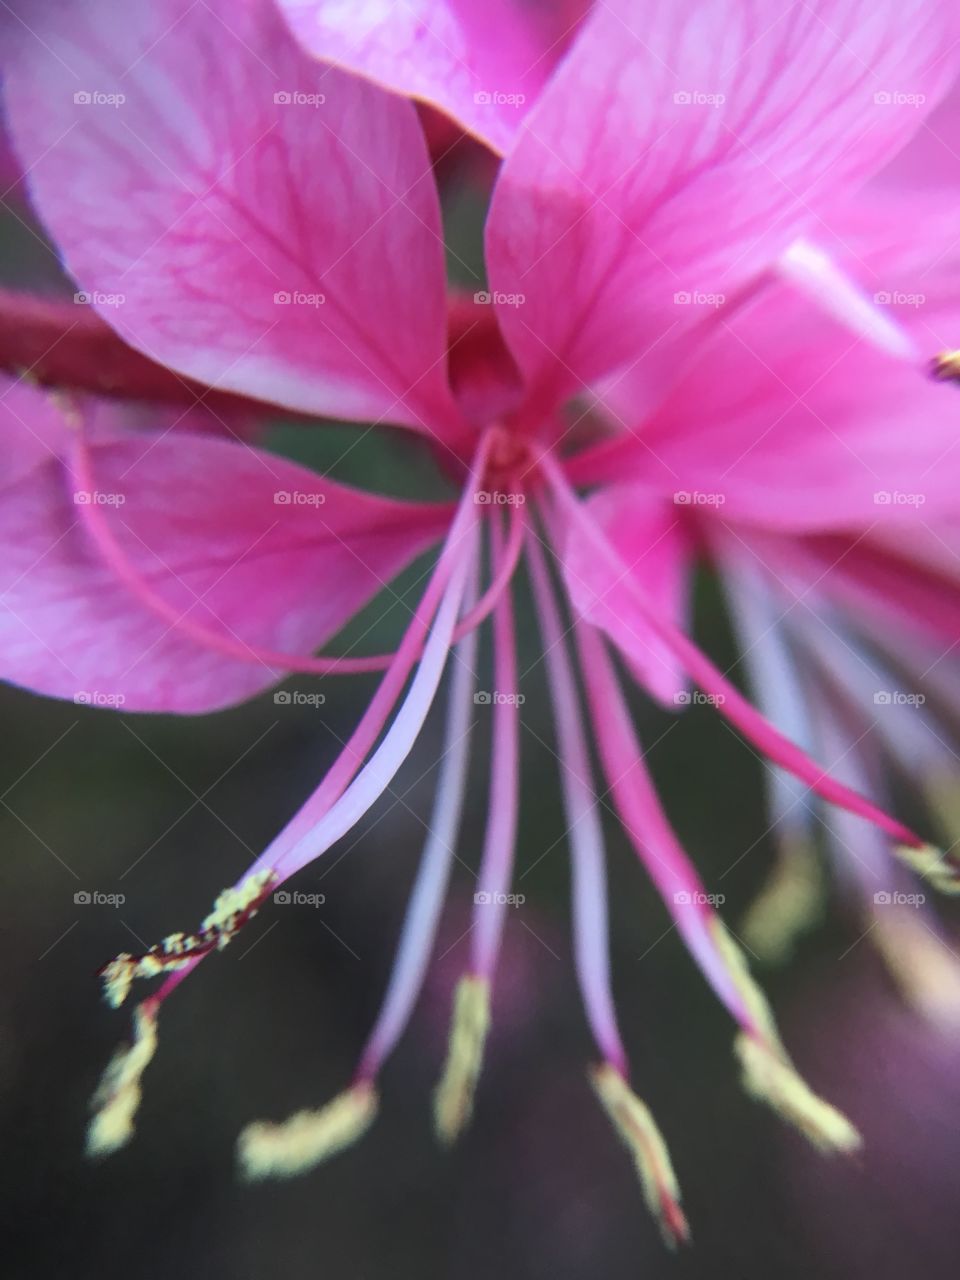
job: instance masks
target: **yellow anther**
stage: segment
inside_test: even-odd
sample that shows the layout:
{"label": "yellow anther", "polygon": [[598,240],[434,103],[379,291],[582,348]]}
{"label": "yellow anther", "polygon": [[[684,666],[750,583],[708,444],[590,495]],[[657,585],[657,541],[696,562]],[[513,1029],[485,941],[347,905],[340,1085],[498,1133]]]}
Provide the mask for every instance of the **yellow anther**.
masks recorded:
{"label": "yellow anther", "polygon": [[134,1037],[132,1043],[118,1050],[109,1064],[92,1101],[94,1113],[87,1132],[87,1152],[91,1155],[106,1155],[125,1145],[135,1133],[134,1119],[141,1099],[141,1078],[157,1049],[157,1015],[154,1001],[146,1001],[137,1008],[134,1015]]}
{"label": "yellow anther", "polygon": [[358,1084],[343,1092],[319,1110],[305,1110],[295,1114],[283,1123],[255,1122],[245,1128],[238,1141],[238,1157],[245,1177],[252,1180],[274,1177],[291,1177],[307,1171],[356,1142],[372,1124],[377,1111],[378,1095],[371,1084]]}
{"label": "yellow anther", "polygon": [[767,881],[745,915],[741,928],[745,943],[759,958],[770,964],[783,963],[790,957],[800,937],[812,929],[822,919],[824,906],[823,876],[815,851],[805,841],[795,841],[784,847]]}
{"label": "yellow anther", "polygon": [[632,1155],[648,1207],[658,1222],[665,1240],[671,1247],[690,1238],[689,1227],[680,1205],[681,1195],[666,1144],[648,1108],[633,1092],[621,1074],[608,1062],[591,1070],[591,1083],[620,1137]]}
{"label": "yellow anther", "polygon": [[960,894],[960,871],[955,863],[943,850],[932,844],[926,844],[918,848],[906,845],[897,846],[895,852],[902,861],[923,877],[935,888],[944,894],[953,895]]}
{"label": "yellow anther", "polygon": [[434,1104],[435,1124],[438,1135],[446,1143],[454,1141],[469,1122],[473,1109],[475,1091],[482,1065],[485,1044],[490,1024],[489,983],[483,978],[467,976],[460,980],[456,991],[448,1051],[444,1072],[435,1094]]}

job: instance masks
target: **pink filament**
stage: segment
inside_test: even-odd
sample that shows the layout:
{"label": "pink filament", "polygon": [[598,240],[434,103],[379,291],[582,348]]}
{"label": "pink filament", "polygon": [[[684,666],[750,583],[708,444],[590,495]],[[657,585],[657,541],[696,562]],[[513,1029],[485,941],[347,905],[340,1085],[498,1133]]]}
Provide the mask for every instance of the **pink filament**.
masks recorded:
{"label": "pink filament", "polygon": [[476,680],[475,670],[478,634],[475,630],[462,640],[454,654],[455,660],[448,701],[443,759],[436,785],[434,804],[417,878],[409,900],[393,969],[381,1009],[361,1056],[356,1075],[358,1081],[373,1081],[405,1030],[423,984],[448,884],[462,817],[467,778],[474,707],[472,695]]}
{"label": "pink filament", "polygon": [[[494,690],[490,794],[487,823],[473,916],[474,924],[471,940],[471,970],[475,976],[489,980],[493,977],[500,949],[514,860],[519,804],[519,731],[518,678],[512,601],[508,591],[498,600],[493,619],[494,645]],[[503,555],[502,534],[494,522],[493,542],[494,556],[499,563]]]}
{"label": "pink filament", "polygon": [[[423,636],[429,629],[457,565],[468,566],[472,556],[478,512],[482,509],[474,502],[474,493],[486,467],[492,438],[487,434],[481,441],[466,485],[433,574],[392,663],[352,735],[316,790],[270,844],[255,864],[255,868],[276,867],[299,841],[308,834],[341,797],[373,747],[400,696],[409,674],[423,651]],[[157,994],[160,999],[166,998],[200,962],[199,958],[168,976]],[[238,883],[247,878],[249,870]]]}
{"label": "pink filament", "polygon": [[748,738],[764,755],[802,780],[815,792],[830,802],[868,819],[895,839],[914,847],[921,847],[925,843],[917,835],[859,794],[830,776],[808,755],[771,725],[697,647],[680,631],[655,611],[632,581],[629,569],[593,518],[571,489],[560,465],[546,454],[541,463],[559,507],[605,559],[617,568],[622,585],[629,591],[645,622],[672,650],[686,673],[706,692],[717,696],[718,711]]}
{"label": "pink filament", "polygon": [[685,854],[660,805],[632,725],[632,721],[603,642],[592,627],[578,619],[574,630],[601,760],[623,826],[696,961],[721,1000],[744,1029],[760,1034],[729,972],[710,927],[714,915],[696,870]]}
{"label": "pink filament", "polygon": [[528,543],[528,561],[539,620],[554,713],[562,785],[572,864],[575,955],[579,984],[593,1034],[604,1057],[626,1078],[629,1074],[629,1064],[617,1022],[610,980],[608,909],[604,838],[590,760],[581,720],[581,708],[557,604],[542,551],[534,538]]}

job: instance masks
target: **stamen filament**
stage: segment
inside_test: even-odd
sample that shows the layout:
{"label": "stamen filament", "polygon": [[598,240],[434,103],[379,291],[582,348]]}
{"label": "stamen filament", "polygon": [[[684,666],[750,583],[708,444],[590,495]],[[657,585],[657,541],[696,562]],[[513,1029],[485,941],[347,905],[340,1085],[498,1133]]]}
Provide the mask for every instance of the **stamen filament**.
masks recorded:
{"label": "stamen filament", "polygon": [[380,1013],[361,1056],[356,1078],[373,1080],[405,1029],[423,984],[448,884],[462,817],[470,755],[478,632],[472,631],[457,646],[449,696],[442,763],[437,780],[433,809],[417,878],[409,900],[394,967]]}
{"label": "stamen filament", "polygon": [[[799,778],[824,799],[867,818],[898,841],[916,848],[923,847],[921,838],[860,795],[835,780],[803,751],[783,735],[764,718],[693,642],[652,608],[632,580],[628,567],[568,484],[562,468],[551,455],[543,455],[541,466],[560,508],[621,576],[620,581],[629,592],[647,626],[654,630],[673,651],[684,670],[705,692],[715,696],[719,712],[734,725],[766,756]],[[551,527],[555,537],[560,533],[559,527]]]}

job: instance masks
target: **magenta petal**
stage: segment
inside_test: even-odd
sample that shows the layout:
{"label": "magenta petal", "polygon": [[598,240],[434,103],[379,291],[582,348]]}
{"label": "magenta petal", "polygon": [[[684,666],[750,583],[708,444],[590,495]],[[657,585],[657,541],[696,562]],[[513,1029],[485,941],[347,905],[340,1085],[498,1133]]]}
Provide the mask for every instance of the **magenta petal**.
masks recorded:
{"label": "magenta petal", "polygon": [[280,7],[302,44],[318,57],[359,72],[400,93],[432,103],[459,121],[465,129],[501,153],[508,150],[525,116],[536,101],[553,68],[569,42],[590,0],[571,0],[533,5],[520,0],[410,0],[398,4],[375,0],[280,0]]}
{"label": "magenta petal", "polygon": [[[944,517],[956,509],[956,461],[960,456],[957,397],[953,389],[924,378],[916,367],[885,353],[826,314],[819,304],[782,284],[714,330],[686,375],[658,411],[638,427],[633,466],[643,482],[667,492],[681,490],[702,513],[789,531],[852,530],[876,525],[909,529],[919,521]],[[935,200],[930,195],[873,205],[861,200],[834,220],[838,234],[824,243],[882,316],[895,320],[919,349],[933,353],[960,343],[960,255],[956,241],[956,197]],[[617,474],[632,463],[621,458]]]}
{"label": "magenta petal", "polygon": [[610,563],[600,560],[584,540],[573,533],[562,552],[565,583],[573,606],[588,622],[606,632],[624,653],[637,680],[654,696],[673,709],[683,704],[686,680],[673,651],[644,624],[629,594],[639,586],[653,607],[678,627],[687,630],[693,554],[691,542],[674,506],[668,506],[654,493],[623,484],[604,491],[589,500],[588,507],[630,570],[631,587]]}
{"label": "magenta petal", "polygon": [[[397,502],[343,487],[272,455],[210,437],[170,434],[113,433],[92,446],[97,491],[79,491],[67,465],[49,454],[4,487],[0,513],[0,670],[6,679],[50,695],[95,702],[107,698],[129,710],[201,712],[229,705],[275,683],[281,673],[259,661],[242,662],[205,647],[145,606],[105,563],[84,521],[83,503],[96,502],[130,562],[155,592],[192,622],[253,647],[306,655],[334,634],[412,559],[441,537],[449,520],[448,508]],[[5,414],[4,431],[18,425]]]}
{"label": "magenta petal", "polygon": [[503,327],[516,359],[543,399],[579,388],[692,327],[719,296],[731,297],[842,196],[872,175],[913,133],[951,81],[959,15],[954,1],[830,0],[785,5],[779,0],[654,0],[639,7],[628,0],[611,0],[592,11],[574,47],[526,121],[500,175],[487,228],[491,288],[524,302],[503,309]]}
{"label": "magenta petal", "polygon": [[110,0],[92,0],[82,6],[47,3],[5,55],[10,126],[39,212],[61,247],[67,268],[122,337],[149,356],[203,382],[312,414],[397,423],[441,433],[457,423],[445,378],[445,279],[438,198],[414,106],[336,68],[320,65],[299,48],[268,1],[131,0],[119,7]]}

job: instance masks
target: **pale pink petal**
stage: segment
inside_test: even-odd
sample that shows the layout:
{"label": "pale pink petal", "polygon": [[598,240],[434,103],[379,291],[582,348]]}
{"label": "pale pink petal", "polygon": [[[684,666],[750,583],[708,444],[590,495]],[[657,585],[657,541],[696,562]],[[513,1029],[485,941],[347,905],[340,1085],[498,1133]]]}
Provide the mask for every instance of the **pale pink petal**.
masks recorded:
{"label": "pale pink petal", "polygon": [[[506,336],[523,371],[534,384],[534,405],[581,387],[693,327],[719,296],[732,297],[839,199],[868,178],[911,136],[952,78],[960,12],[946,0],[797,0],[654,0],[639,7],[630,0],[611,0],[592,11],[574,47],[526,121],[499,178],[488,225],[488,260],[492,288],[526,301],[502,310]],[[925,97],[923,106],[893,106],[876,97],[893,90]]]}
{"label": "pale pink petal", "polygon": [[885,192],[901,189],[905,186],[920,188],[952,185],[955,189],[960,180],[960,80],[957,80],[949,93],[928,116],[923,126],[896,157],[880,173],[871,188],[876,190],[878,199],[882,199]]}
{"label": "pale pink petal", "polygon": [[624,653],[637,679],[657,698],[674,709],[685,702],[686,679],[673,650],[645,625],[630,598],[630,592],[640,588],[652,607],[683,630],[688,628],[693,552],[692,544],[677,507],[665,504],[656,494],[634,486],[622,485],[607,489],[588,501],[590,510],[630,570],[630,584],[611,562],[602,560],[574,529],[561,552],[565,582],[573,605],[587,621],[606,632]]}
{"label": "pale pink petal", "polygon": [[318,57],[359,72],[400,93],[431,103],[457,119],[466,129],[500,153],[508,150],[525,116],[536,101],[557,62],[571,40],[591,0],[567,0],[533,3],[522,0],[405,0],[280,0],[280,7],[303,45]]}
{"label": "pale pink petal", "polygon": [[61,246],[67,268],[122,337],[148,355],[205,383],[313,414],[393,422],[441,433],[457,424],[445,379],[444,267],[438,200],[423,137],[413,106],[335,68],[320,66],[298,47],[268,0],[131,0],[119,8],[110,0],[92,0],[82,6],[47,4],[5,54],[10,125],[38,211]]}
{"label": "pale pink petal", "polygon": [[450,514],[446,508],[397,502],[352,490],[254,448],[203,436],[105,432],[91,448],[98,489],[79,489],[68,464],[49,455],[4,488],[0,514],[0,672],[5,678],[46,694],[138,710],[198,712],[229,705],[275,683],[283,672],[254,659],[246,662],[212,650],[145,605],[103,558],[84,518],[83,506],[94,502],[138,575],[183,619],[250,648],[306,655],[333,635],[410,561],[442,536]]}

